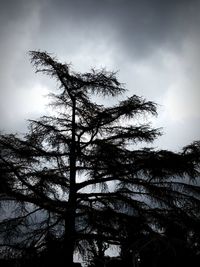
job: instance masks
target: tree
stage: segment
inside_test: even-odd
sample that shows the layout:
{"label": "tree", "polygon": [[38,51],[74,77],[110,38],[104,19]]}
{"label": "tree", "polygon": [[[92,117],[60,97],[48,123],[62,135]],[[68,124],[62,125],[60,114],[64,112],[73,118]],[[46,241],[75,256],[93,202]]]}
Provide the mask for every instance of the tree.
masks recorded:
{"label": "tree", "polygon": [[130,221],[134,218],[136,223],[142,219],[143,231],[153,232],[157,228],[162,227],[167,213],[174,210],[183,218],[183,222],[193,221],[194,226],[199,220],[199,186],[193,182],[199,176],[200,145],[198,141],[186,147],[179,153],[149,148],[136,148],[135,144],[142,142],[151,142],[161,134],[159,129],[152,129],[150,124],[137,124],[135,118],[148,114],[156,115],[156,104],[134,95],[110,107],[106,107],[95,102],[93,95],[102,95],[106,97],[116,97],[126,91],[116,78],[116,73],[93,69],[89,72],[83,74],[73,72],[69,64],[63,64],[46,52],[34,51],[29,53],[37,72],[42,72],[56,79],[59,84],[58,93],[51,93],[53,100],[52,105],[56,111],[53,115],[30,121],[28,133],[23,136],[3,133],[0,137],[0,168],[1,172],[0,181],[0,194],[2,203],[15,203],[16,216],[2,219],[0,232],[4,239],[2,246],[18,249],[32,249],[39,251],[48,246],[49,240],[57,240],[56,246],[59,250],[56,255],[70,266],[73,262],[73,255],[76,248],[85,253],[88,246],[95,246],[95,242],[101,241],[107,244],[121,244],[125,238],[124,234]]}

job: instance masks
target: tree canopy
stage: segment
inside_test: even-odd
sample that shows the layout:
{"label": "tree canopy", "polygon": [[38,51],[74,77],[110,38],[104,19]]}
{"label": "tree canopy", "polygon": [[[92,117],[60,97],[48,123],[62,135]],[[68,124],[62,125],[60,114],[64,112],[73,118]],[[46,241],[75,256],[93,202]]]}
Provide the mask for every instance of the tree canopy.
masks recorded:
{"label": "tree canopy", "polygon": [[52,240],[57,244],[59,256],[65,263],[72,264],[74,251],[78,250],[85,255],[91,252],[93,248],[102,248],[102,244],[108,244],[127,245],[127,239],[131,244],[142,233],[146,233],[158,235],[174,221],[179,227],[198,233],[199,221],[200,194],[199,181],[200,142],[196,141],[182,149],[179,153],[146,147],[141,148],[137,145],[141,142],[152,142],[161,135],[160,129],[153,129],[150,124],[144,124],[142,117],[148,114],[157,115],[156,104],[141,97],[134,95],[109,106],[96,103],[95,96],[99,95],[111,98],[111,104],[113,98],[125,94],[126,90],[116,77],[116,73],[103,70],[92,70],[86,73],[73,72],[70,64],[61,63],[49,53],[38,51],[30,51],[31,61],[35,67],[37,72],[45,73],[56,80],[58,87],[51,95],[54,112],[48,116],[44,116],[37,120],[30,120],[28,131],[24,136],[13,134],[0,134],[0,193],[1,209],[10,202],[10,208],[16,212],[8,216],[2,216],[0,224],[1,247],[5,249],[10,248],[21,251],[33,250],[38,253],[46,249]]}

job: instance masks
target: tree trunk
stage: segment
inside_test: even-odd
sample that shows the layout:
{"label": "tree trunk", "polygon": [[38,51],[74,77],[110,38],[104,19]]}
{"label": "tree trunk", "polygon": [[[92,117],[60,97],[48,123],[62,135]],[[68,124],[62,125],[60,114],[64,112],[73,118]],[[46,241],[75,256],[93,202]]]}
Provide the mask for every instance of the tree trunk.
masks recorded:
{"label": "tree trunk", "polygon": [[64,264],[63,266],[69,267],[73,266],[73,257],[75,245],[75,225],[76,203],[76,134],[76,123],[75,119],[76,105],[76,100],[74,96],[72,98],[73,107],[72,105],[72,135],[70,151],[70,183],[69,194],[68,205],[65,217],[65,231],[64,240],[63,253],[62,251]]}
{"label": "tree trunk", "polygon": [[75,221],[71,216],[70,218],[66,218],[65,223],[65,229],[64,244],[62,254],[63,267],[71,267],[73,264],[73,258],[75,243]]}

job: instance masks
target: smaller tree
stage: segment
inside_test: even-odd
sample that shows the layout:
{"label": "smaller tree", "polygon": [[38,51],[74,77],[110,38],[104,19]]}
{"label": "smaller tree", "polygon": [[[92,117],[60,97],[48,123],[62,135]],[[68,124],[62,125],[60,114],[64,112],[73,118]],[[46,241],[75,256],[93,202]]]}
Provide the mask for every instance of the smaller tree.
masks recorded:
{"label": "smaller tree", "polygon": [[[183,219],[183,223],[188,221],[199,222],[199,186],[188,181],[199,177],[200,143],[195,141],[192,145],[185,147],[181,153],[145,148],[137,149],[134,145],[140,142],[151,142],[160,135],[159,129],[152,129],[150,124],[137,124],[135,118],[147,114],[156,115],[156,104],[134,95],[110,107],[97,104],[92,96],[97,94],[113,98],[125,92],[125,90],[117,79],[115,73],[103,70],[80,74],[73,72],[68,64],[63,64],[45,52],[33,51],[29,53],[37,72],[42,72],[56,79],[59,84],[58,93],[51,94],[53,107],[57,109],[56,113],[50,116],[43,116],[40,120],[30,120],[28,133],[23,137],[15,135],[0,135],[0,164],[1,202],[14,202],[17,208],[16,215],[2,220],[0,234],[5,237],[1,246],[7,246],[19,249],[32,248],[40,251],[47,246],[48,235],[54,236],[54,240],[59,240],[60,246],[60,254],[58,258],[62,259],[65,265],[72,265],[74,252],[77,248],[85,254],[91,246],[102,242],[109,244],[123,244],[130,233],[125,236],[126,231],[130,225],[134,221],[135,230],[131,230],[131,238],[137,238],[140,232],[155,232],[166,223],[165,217],[170,211],[174,211]],[[142,220],[142,229],[138,224]]]}

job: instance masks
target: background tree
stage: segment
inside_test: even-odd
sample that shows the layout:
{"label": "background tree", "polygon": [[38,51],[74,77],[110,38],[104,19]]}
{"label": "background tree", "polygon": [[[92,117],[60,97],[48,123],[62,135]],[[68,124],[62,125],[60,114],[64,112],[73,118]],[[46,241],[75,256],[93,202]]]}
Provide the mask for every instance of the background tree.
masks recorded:
{"label": "background tree", "polygon": [[[0,232],[4,240],[1,246],[24,250],[32,248],[37,251],[42,251],[48,244],[49,236],[55,240],[59,249],[57,257],[63,260],[64,264],[72,265],[74,250],[78,249],[85,254],[89,251],[96,241],[111,244],[122,244],[126,239],[125,232],[131,220],[143,222],[143,231],[155,232],[166,223],[166,214],[173,210],[183,218],[183,224],[189,221],[197,224],[199,220],[199,186],[193,182],[199,177],[199,170],[200,148],[198,141],[184,148],[180,153],[148,148],[138,148],[138,142],[151,142],[160,135],[159,129],[152,129],[150,124],[137,123],[135,119],[146,114],[156,115],[156,104],[135,95],[131,96],[115,105],[108,107],[95,103],[95,95],[102,95],[106,97],[116,97],[126,91],[116,78],[116,73],[99,70],[92,70],[88,73],[74,73],[68,64],[63,64],[46,52],[32,51],[30,55],[37,72],[42,72],[56,79],[59,85],[58,92],[50,95],[53,99],[52,105],[56,112],[49,116],[44,116],[38,120],[30,120],[28,133],[23,136],[1,134],[0,139],[0,168],[1,172],[0,181],[1,186],[0,193],[2,208],[7,202],[15,204],[16,215],[3,218],[0,226]],[[142,230],[136,225],[136,236]]]}

